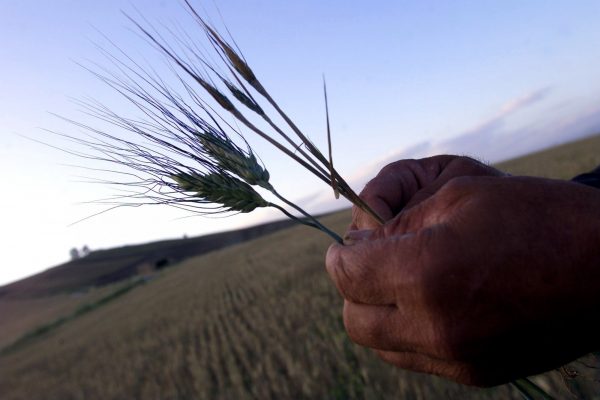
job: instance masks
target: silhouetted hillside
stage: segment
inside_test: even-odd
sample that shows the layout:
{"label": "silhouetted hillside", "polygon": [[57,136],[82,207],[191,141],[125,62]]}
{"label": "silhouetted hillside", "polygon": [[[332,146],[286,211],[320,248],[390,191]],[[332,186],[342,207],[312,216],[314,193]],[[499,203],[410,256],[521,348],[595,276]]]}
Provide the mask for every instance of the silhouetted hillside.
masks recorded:
{"label": "silhouetted hillside", "polygon": [[234,231],[214,234],[193,238],[169,240],[95,251],[82,258],[71,261],[49,269],[43,272],[16,282],[0,287],[0,298],[11,299],[41,297],[60,293],[81,291],[91,287],[103,286],[112,283],[140,274],[148,273],[178,263],[185,259],[253,239],[291,226],[295,222],[284,220]]}

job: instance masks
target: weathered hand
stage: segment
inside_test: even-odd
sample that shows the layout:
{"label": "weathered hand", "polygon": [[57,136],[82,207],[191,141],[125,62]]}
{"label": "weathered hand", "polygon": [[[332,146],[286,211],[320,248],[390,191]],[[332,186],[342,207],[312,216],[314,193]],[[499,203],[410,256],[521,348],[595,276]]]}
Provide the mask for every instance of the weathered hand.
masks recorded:
{"label": "weathered hand", "polygon": [[[580,355],[597,349],[600,313],[600,191],[579,184],[538,178],[490,176],[449,178],[444,182],[444,172],[435,172],[430,159],[418,162],[406,172],[396,171],[391,178],[385,178],[385,170],[369,188],[380,185],[394,195],[369,194],[380,198],[393,217],[385,225],[369,231],[348,232],[349,245],[331,245],[327,255],[327,270],[345,300],[343,315],[348,334],[357,343],[375,349],[383,359],[400,367],[444,376],[462,383],[485,386],[498,384],[558,366]],[[395,176],[411,176],[415,177],[411,186],[406,178],[394,181]],[[354,226],[366,227],[360,215]],[[392,188],[393,182],[400,182],[401,188]]]}
{"label": "weathered hand", "polygon": [[[461,176],[505,176],[505,173],[481,163],[471,158],[451,155],[441,155],[417,160],[401,160],[390,164],[383,168],[376,177],[369,182],[361,193],[360,197],[386,221],[392,218],[403,209],[408,208],[424,200],[433,194],[451,179]],[[361,210],[355,207],[353,211],[353,224],[350,230],[376,228],[379,224]]]}

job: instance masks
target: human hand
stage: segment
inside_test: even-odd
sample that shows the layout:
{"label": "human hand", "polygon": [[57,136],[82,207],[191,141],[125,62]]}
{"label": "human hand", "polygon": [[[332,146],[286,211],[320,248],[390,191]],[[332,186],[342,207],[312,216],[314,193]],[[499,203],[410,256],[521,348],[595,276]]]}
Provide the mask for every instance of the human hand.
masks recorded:
{"label": "human hand", "polygon": [[[451,179],[461,176],[506,176],[507,174],[468,157],[448,155],[440,155],[417,160],[401,160],[390,164],[384,167],[375,178],[368,183],[359,196],[380,216],[386,221],[390,220],[400,211],[419,203],[432,195]],[[359,208],[353,207],[353,223],[349,230],[374,229],[380,224]]]}
{"label": "human hand", "polygon": [[345,246],[333,244],[327,253],[327,270],[345,300],[343,314],[347,333],[356,343],[372,348],[385,360],[399,367],[443,376],[465,384],[484,386],[499,384],[556,367],[597,348],[600,280],[600,191],[575,183],[536,178],[487,176],[451,178],[422,201],[415,202],[413,198],[420,191],[412,190],[412,196],[402,193],[390,207],[392,213],[399,204],[406,204],[400,213],[383,225],[371,231],[349,232],[350,242]]}

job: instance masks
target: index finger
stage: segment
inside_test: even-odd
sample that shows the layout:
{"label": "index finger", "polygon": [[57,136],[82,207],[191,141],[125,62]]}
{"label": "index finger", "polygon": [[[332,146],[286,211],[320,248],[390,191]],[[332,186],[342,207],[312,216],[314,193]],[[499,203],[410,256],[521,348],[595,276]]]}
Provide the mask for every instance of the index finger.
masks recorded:
{"label": "index finger", "polygon": [[[419,160],[401,160],[387,165],[370,181],[360,193],[360,197],[381,217],[386,221],[390,220],[400,212],[411,200],[416,193],[439,175],[446,165],[456,158],[452,156],[441,155]],[[359,208],[353,207],[353,222],[350,229],[373,229],[380,225]]]}

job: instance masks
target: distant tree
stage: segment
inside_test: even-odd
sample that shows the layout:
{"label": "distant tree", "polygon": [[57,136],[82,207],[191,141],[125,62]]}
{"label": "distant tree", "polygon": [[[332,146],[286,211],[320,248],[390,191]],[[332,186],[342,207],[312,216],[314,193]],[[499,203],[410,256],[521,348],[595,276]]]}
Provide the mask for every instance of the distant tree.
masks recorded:
{"label": "distant tree", "polygon": [[75,247],[70,250],[70,254],[71,260],[76,260],[80,258],[81,256],[80,251],[76,248]]}
{"label": "distant tree", "polygon": [[91,251],[89,247],[86,245],[84,245],[81,250],[80,252],[80,256],[83,257],[87,256],[89,255]]}

